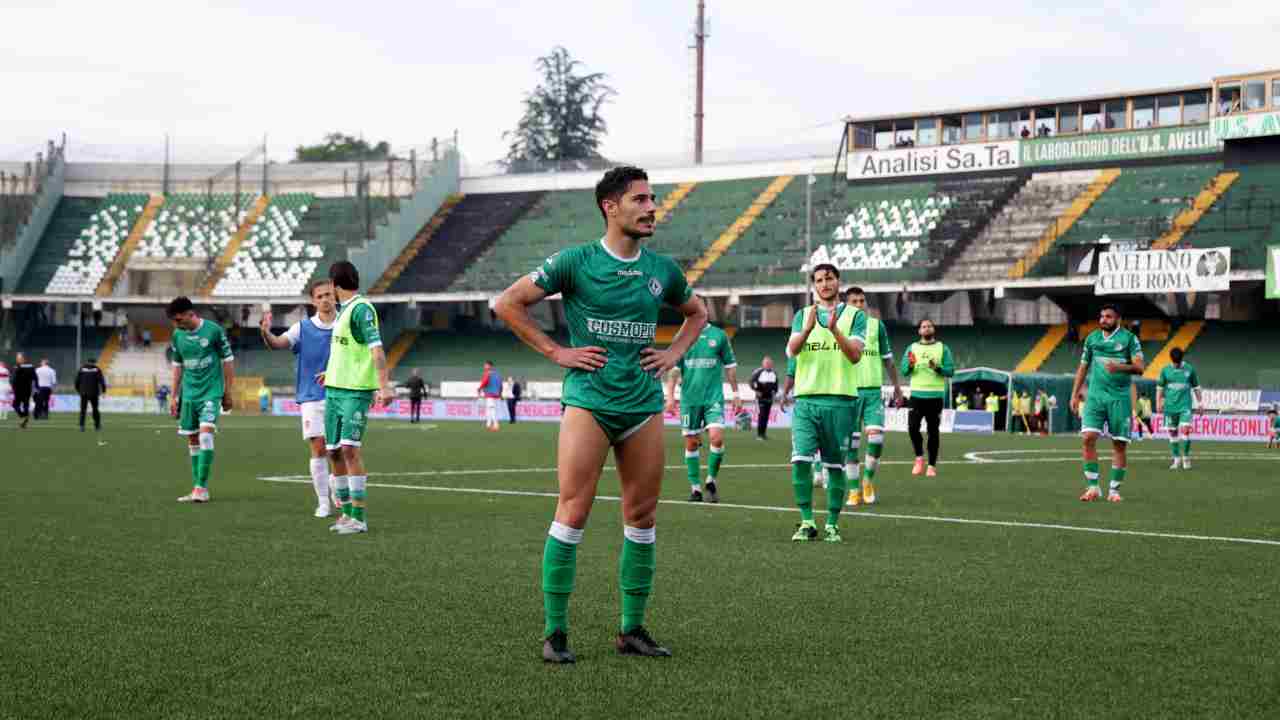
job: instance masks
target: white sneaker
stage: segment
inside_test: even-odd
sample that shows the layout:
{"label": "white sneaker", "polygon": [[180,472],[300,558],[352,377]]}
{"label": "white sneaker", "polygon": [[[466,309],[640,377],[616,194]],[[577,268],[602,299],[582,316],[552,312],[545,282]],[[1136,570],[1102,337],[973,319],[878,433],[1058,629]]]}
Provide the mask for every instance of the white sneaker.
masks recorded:
{"label": "white sneaker", "polygon": [[209,502],[209,493],[207,488],[203,488],[193,487],[192,492],[186,495],[177,498],[177,502],[182,503],[205,503]]}
{"label": "white sneaker", "polygon": [[1173,458],[1171,466],[1170,464],[1169,470],[1178,470],[1181,466],[1181,458]]}
{"label": "white sneaker", "polygon": [[1191,464],[1189,458],[1184,456],[1182,459],[1182,468],[1185,470],[1191,470]]}
{"label": "white sneaker", "polygon": [[332,513],[331,504],[327,501],[320,501],[317,506],[314,513],[314,517],[319,518],[328,518]]}
{"label": "white sneaker", "polygon": [[335,531],[340,535],[356,534],[368,532],[368,528],[366,523],[358,521],[352,519]]}
{"label": "white sneaker", "polygon": [[337,521],[330,525],[329,531],[336,532],[348,523],[353,521],[346,515],[340,514]]}

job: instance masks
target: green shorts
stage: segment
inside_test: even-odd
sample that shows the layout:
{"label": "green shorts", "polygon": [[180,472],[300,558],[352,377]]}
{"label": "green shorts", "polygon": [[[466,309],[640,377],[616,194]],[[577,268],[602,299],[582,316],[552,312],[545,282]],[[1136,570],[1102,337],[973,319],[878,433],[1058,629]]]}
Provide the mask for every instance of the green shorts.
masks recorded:
{"label": "green shorts", "polygon": [[1101,399],[1087,398],[1082,409],[1081,418],[1082,426],[1081,433],[1095,432],[1101,434],[1105,426],[1113,440],[1124,442],[1130,442],[1132,403],[1127,396],[1122,398],[1110,399]]}
{"label": "green shorts", "polygon": [[345,446],[361,447],[367,424],[368,412],[375,394],[372,390],[351,390],[339,388],[326,388],[324,424],[326,448],[332,450]]}
{"label": "green shorts", "polygon": [[859,390],[859,402],[861,406],[861,427],[859,432],[865,432],[871,428],[883,430],[885,426],[885,416],[883,399],[880,388],[870,390]]}
{"label": "green shorts", "polygon": [[636,432],[658,413],[623,413],[600,410],[569,405],[564,405],[561,407],[578,407],[589,412],[597,424],[605,434],[611,445],[618,445],[624,441]]}
{"label": "green shorts", "polygon": [[1164,423],[1166,428],[1172,432],[1178,430],[1180,427],[1193,425],[1193,419],[1191,410],[1184,410],[1186,411],[1172,412],[1166,411],[1164,415]]}
{"label": "green shorts", "polygon": [[180,400],[179,425],[178,435],[193,435],[198,434],[200,425],[216,426],[221,409],[221,398],[211,399],[197,399],[189,400],[185,398]]}
{"label": "green shorts", "polygon": [[724,421],[723,402],[719,402],[709,405],[697,405],[681,406],[681,422],[683,436],[695,436],[710,428],[724,428]]}
{"label": "green shorts", "polygon": [[814,400],[801,397],[796,400],[792,421],[792,462],[821,462],[830,468],[842,468],[850,454],[852,435],[860,430],[862,416],[861,401],[855,398]]}

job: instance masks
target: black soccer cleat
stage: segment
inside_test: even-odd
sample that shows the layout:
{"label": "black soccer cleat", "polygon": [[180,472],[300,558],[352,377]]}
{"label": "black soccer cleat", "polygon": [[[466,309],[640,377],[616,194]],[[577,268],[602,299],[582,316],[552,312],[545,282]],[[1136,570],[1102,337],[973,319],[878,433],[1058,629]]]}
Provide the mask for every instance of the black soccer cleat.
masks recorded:
{"label": "black soccer cleat", "polygon": [[567,636],[563,630],[557,630],[545,639],[542,652],[543,662],[558,664],[571,664],[576,662],[576,656],[568,649]]}
{"label": "black soccer cleat", "polygon": [[696,489],[691,492],[691,494],[689,498],[689,502],[703,502],[703,493],[699,490]]}
{"label": "black soccer cleat", "polygon": [[717,484],[713,482],[706,483],[707,497],[708,502],[713,503],[719,503],[719,498]]}
{"label": "black soccer cleat", "polygon": [[631,655],[647,657],[670,657],[672,654],[670,650],[659,645],[641,625],[626,633],[618,634],[616,641],[616,647],[619,654],[624,655]]}

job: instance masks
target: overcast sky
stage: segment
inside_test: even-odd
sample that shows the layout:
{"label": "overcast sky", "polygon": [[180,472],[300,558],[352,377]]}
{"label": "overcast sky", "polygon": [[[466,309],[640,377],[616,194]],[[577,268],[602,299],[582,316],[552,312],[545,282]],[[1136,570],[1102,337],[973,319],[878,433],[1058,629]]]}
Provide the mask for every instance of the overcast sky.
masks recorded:
{"label": "overcast sky", "polygon": [[[266,133],[273,157],[286,161],[297,144],[315,142],[330,130],[359,134],[403,150],[458,131],[467,165],[475,169],[504,155],[502,133],[519,118],[522,95],[538,81],[532,62],[556,45],[563,45],[590,70],[607,73],[619,96],[605,111],[610,130],[604,154],[621,159],[674,159],[691,149],[692,71],[691,39],[696,0],[507,2],[476,0],[467,3],[298,0],[239,2],[0,0],[0,160],[28,159],[46,137],[66,131],[72,160],[158,160],[165,132],[173,138],[176,162],[231,161]],[[710,25],[706,66],[706,144],[716,158],[781,146],[835,152],[842,117],[1207,82],[1214,75],[1275,67],[1280,18],[1279,4],[1186,2],[1079,4],[1010,3],[912,2],[879,3],[745,0],[707,0]],[[1000,15],[969,14],[982,7]]]}

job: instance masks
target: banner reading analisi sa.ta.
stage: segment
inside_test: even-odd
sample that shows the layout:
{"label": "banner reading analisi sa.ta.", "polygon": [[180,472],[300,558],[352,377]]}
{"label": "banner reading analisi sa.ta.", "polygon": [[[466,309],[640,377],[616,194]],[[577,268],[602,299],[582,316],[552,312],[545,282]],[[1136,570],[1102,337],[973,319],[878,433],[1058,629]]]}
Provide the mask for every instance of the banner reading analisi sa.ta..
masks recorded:
{"label": "banner reading analisi sa.ta.", "polygon": [[1017,141],[977,144],[900,148],[879,151],[859,150],[848,155],[848,180],[860,180],[1014,169],[1019,167],[1019,146]]}

